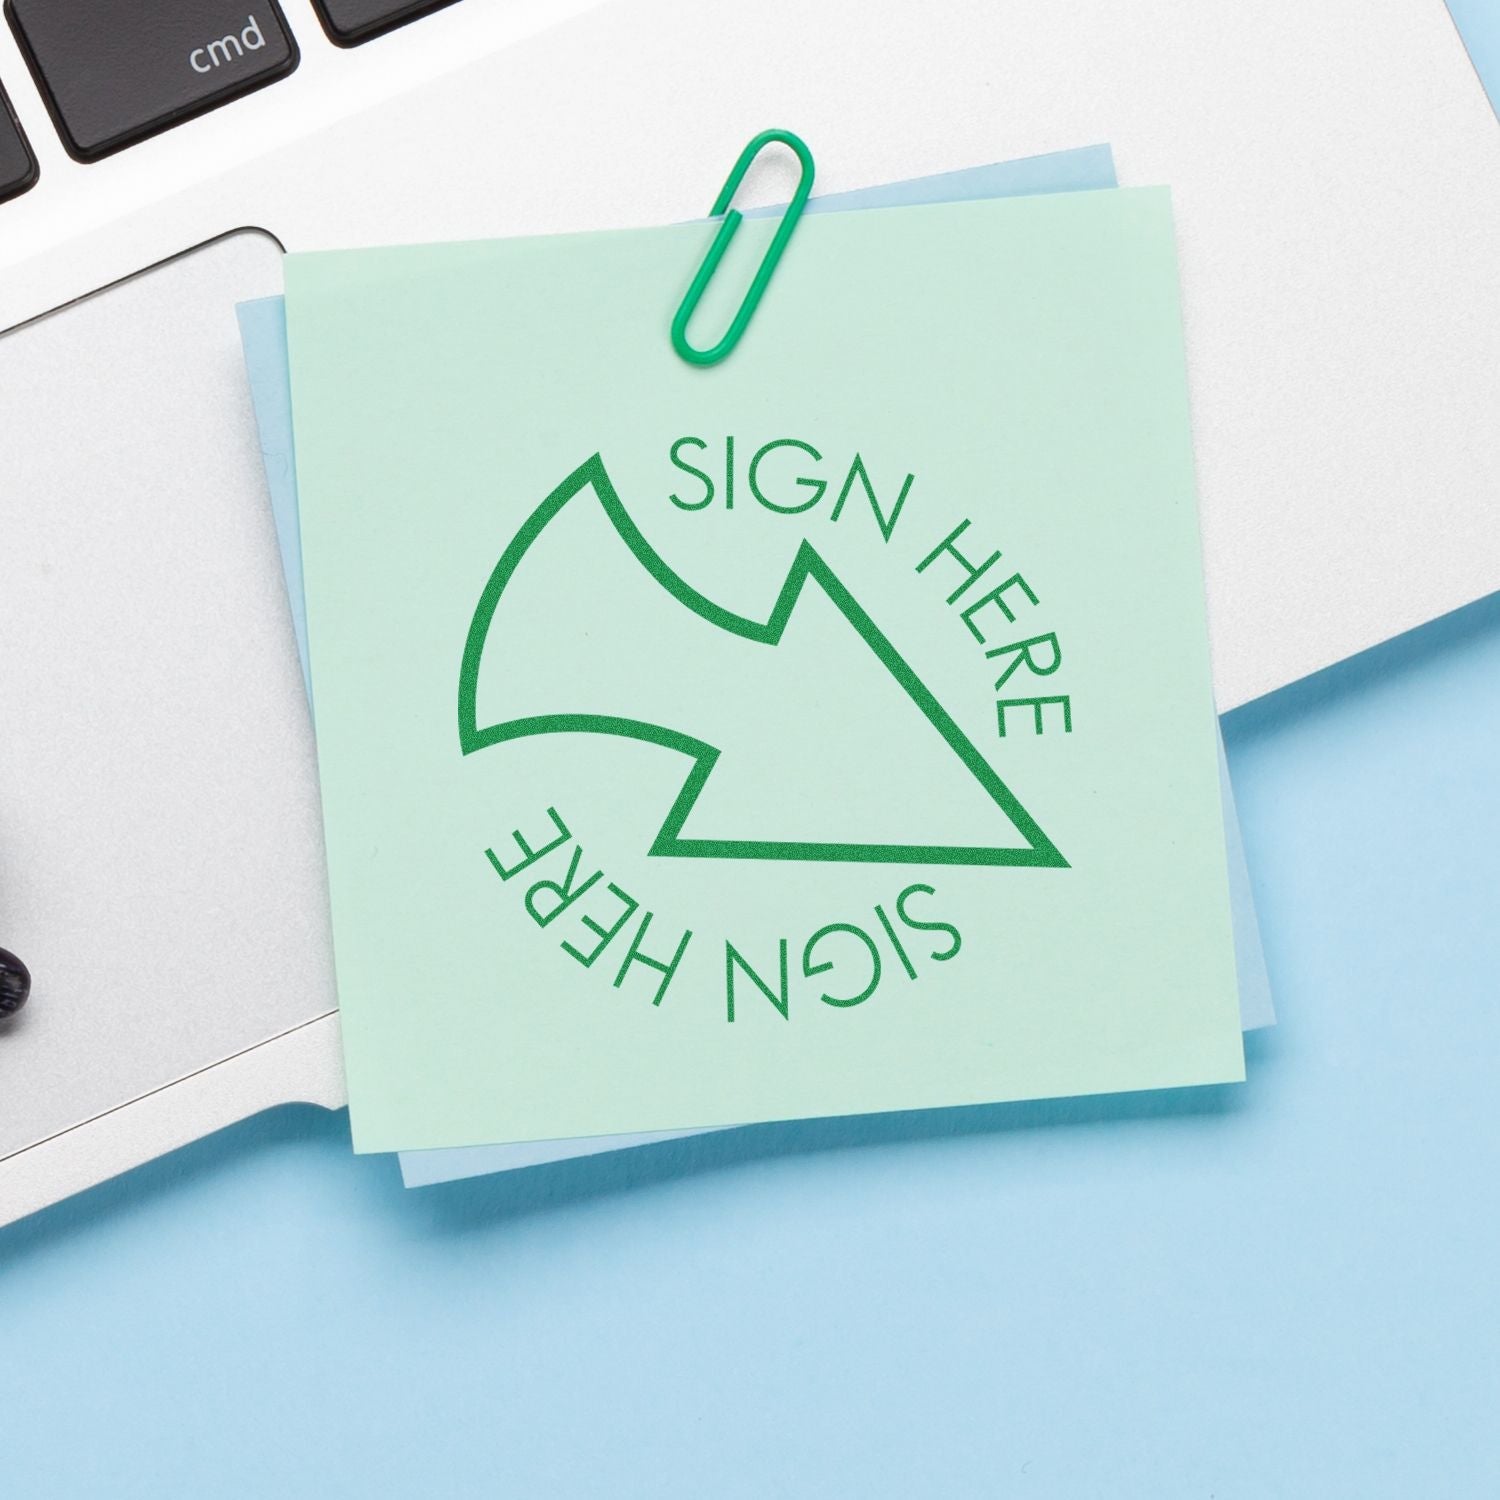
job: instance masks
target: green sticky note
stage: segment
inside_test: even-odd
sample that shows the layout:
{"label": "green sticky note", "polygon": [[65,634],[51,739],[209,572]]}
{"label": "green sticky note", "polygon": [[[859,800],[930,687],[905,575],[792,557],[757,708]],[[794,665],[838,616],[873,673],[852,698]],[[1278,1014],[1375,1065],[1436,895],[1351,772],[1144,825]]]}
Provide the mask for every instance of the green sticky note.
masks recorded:
{"label": "green sticky note", "polygon": [[[287,301],[310,641],[341,1006],[356,1148],[368,1152],[530,1140],[1225,1081],[1243,1076],[1171,216],[1165,190],[1133,190],[823,216],[805,220],[741,344],[722,366],[691,368],[672,353],[667,326],[712,233],[703,226],[288,258]],[[776,225],[747,221],[700,313],[694,342],[713,342]]]}

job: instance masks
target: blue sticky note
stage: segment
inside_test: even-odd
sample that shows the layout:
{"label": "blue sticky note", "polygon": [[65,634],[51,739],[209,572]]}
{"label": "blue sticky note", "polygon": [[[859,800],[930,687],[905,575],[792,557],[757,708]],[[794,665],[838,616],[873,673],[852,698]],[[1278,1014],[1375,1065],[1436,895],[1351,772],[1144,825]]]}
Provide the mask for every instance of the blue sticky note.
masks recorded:
{"label": "blue sticky note", "polygon": [[304,683],[311,697],[300,531],[293,437],[293,423],[284,298],[267,297],[239,304],[236,308],[277,539]]}
{"label": "blue sticky note", "polygon": [[1468,52],[1470,59],[1493,108],[1500,114],[1500,7],[1495,0],[1447,0],[1449,11]]}
{"label": "blue sticky note", "polygon": [[[303,677],[310,689],[284,300],[276,296],[240,304],[238,317]],[[842,211],[1056,192],[1107,189],[1117,185],[1110,147],[1094,146],[818,197],[809,202],[808,212]],[[409,1188],[670,1139],[698,1132],[673,1131],[642,1134],[400,1153],[403,1178]],[[1249,1030],[1274,1024],[1275,1017],[1244,852],[1221,740],[1219,755],[1242,1027]],[[778,213],[780,208],[751,210],[751,217]]]}

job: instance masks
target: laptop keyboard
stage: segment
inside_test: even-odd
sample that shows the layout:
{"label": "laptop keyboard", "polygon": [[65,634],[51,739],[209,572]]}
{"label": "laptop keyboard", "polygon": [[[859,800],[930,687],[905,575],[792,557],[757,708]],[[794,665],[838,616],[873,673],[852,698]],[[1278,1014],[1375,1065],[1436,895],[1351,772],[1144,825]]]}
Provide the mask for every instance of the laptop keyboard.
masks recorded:
{"label": "laptop keyboard", "polygon": [[[79,162],[93,162],[283,78],[297,67],[300,51],[277,0],[6,0],[5,11],[66,150]],[[329,39],[341,47],[356,46],[454,0],[313,0]],[[0,202],[27,190],[37,178],[36,162],[0,90]]]}
{"label": "laptop keyboard", "polygon": [[341,46],[354,46],[417,17],[454,2],[452,0],[313,0],[330,40]]}
{"label": "laptop keyboard", "polygon": [[36,162],[4,91],[0,88],[0,201],[13,197],[27,190],[36,181],[37,171]]}

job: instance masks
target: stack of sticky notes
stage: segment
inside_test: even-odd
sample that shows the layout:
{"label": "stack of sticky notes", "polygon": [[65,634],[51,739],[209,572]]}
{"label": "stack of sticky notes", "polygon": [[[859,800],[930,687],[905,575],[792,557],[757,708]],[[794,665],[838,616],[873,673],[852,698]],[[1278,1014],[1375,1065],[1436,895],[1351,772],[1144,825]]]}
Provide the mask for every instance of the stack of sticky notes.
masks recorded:
{"label": "stack of sticky notes", "polygon": [[[714,233],[704,226],[289,256],[286,298],[244,305],[240,319],[289,595],[316,721],[340,1001],[355,1149],[398,1152],[414,1184],[749,1122],[1219,1083],[1243,1077],[1241,1031],[1273,1020],[1212,699],[1171,204],[1165,189],[1117,189],[1108,148],[1090,148],[813,200],[743,338],[718,365],[679,358],[668,329]],[[709,339],[728,324],[778,221],[747,218],[693,319]]]}

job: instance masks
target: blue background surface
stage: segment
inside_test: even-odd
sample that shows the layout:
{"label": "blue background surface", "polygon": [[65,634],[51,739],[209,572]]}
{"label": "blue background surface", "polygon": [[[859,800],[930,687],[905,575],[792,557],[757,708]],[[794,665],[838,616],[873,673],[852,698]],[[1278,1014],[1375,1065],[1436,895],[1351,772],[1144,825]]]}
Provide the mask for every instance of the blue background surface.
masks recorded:
{"label": "blue background surface", "polygon": [[1228,717],[1226,732],[1282,1024],[1250,1038],[1246,1086],[1051,1106],[1016,1106],[743,1131],[408,1193],[391,1159],[350,1157],[345,1117],[291,1109],[254,1121],[0,1232],[0,1489],[29,1496],[705,1496],[1408,1497],[1500,1494],[1496,1180],[1500,1180],[1500,596]]}

